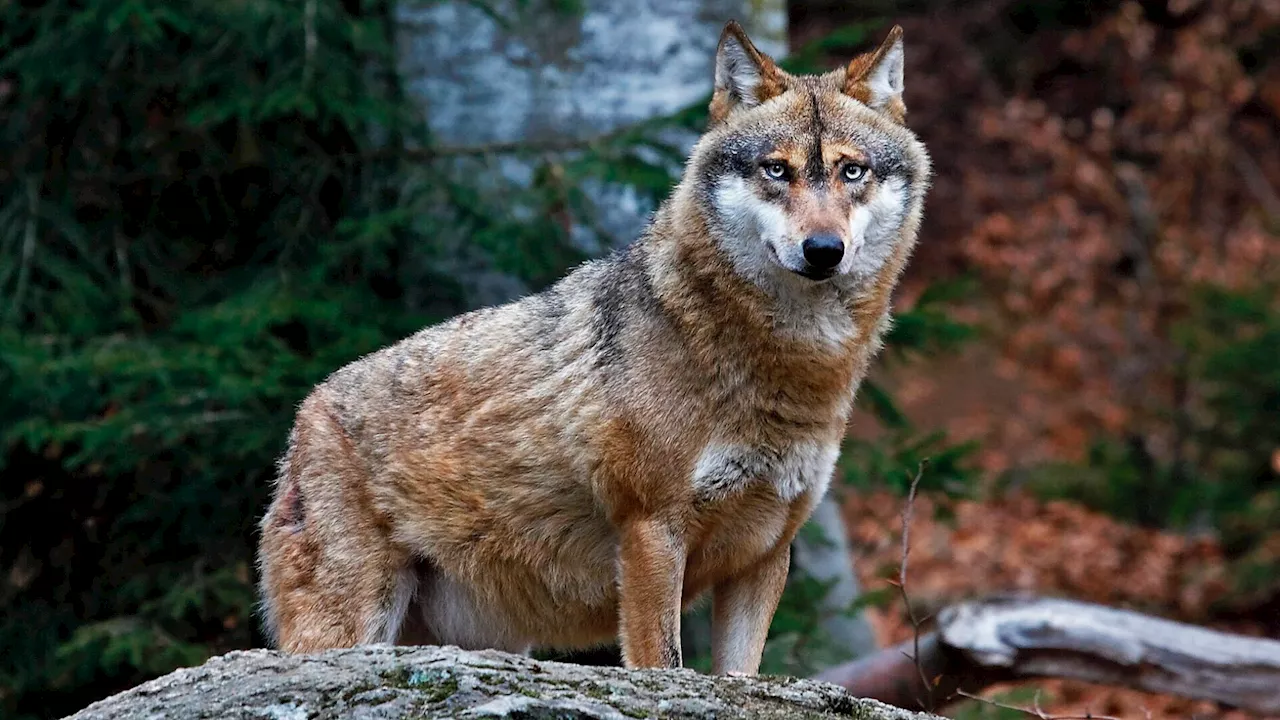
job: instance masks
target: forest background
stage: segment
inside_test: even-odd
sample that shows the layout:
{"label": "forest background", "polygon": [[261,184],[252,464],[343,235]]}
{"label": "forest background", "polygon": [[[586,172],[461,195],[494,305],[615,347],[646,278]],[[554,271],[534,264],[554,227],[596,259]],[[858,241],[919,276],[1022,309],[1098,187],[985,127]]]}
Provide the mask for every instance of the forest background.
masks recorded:
{"label": "forest background", "polygon": [[[226,651],[264,644],[255,614],[254,536],[295,403],[333,368],[477,303],[460,264],[535,291],[594,253],[575,233],[599,218],[600,186],[617,186],[652,204],[669,192],[682,156],[669,131],[701,128],[705,104],[586,141],[485,147],[450,146],[433,137],[396,61],[397,16],[390,0],[194,0],[16,0],[0,4],[0,602],[0,717],[61,716],[121,688]],[[929,147],[937,168],[920,247],[898,296],[898,321],[852,423],[836,483],[863,593],[857,605],[883,647],[910,635],[895,589],[904,489],[926,458],[912,546],[912,599],[928,607],[994,591],[1023,590],[1095,601],[1249,634],[1280,637],[1280,3],[1269,0],[910,0],[901,3],[794,0],[786,7],[790,70],[827,69],[870,47],[894,21],[906,28],[908,121]],[[1046,710],[1144,717],[1232,717],[1213,706],[1073,683],[1038,682]],[[796,580],[772,628],[766,671],[805,672],[824,662],[814,609],[824,588]],[[583,9],[572,0],[514,2],[518,15],[571,19]],[[532,170],[518,180],[489,171],[516,156]],[[954,710],[959,717],[1003,717],[1001,709],[968,704]]]}

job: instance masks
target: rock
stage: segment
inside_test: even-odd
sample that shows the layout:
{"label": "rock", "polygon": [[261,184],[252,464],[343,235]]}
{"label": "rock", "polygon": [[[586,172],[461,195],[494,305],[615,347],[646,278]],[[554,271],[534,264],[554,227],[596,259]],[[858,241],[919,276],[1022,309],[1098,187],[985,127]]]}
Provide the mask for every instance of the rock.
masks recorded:
{"label": "rock", "polygon": [[853,552],[848,540],[848,534],[840,508],[840,495],[830,490],[818,505],[809,521],[814,532],[802,532],[793,543],[792,576],[812,578],[828,588],[815,611],[820,618],[821,634],[826,650],[822,658],[824,666],[871,655],[879,649],[870,625],[860,611],[850,612],[861,593],[854,571]]}
{"label": "rock", "polygon": [[642,0],[625,4],[606,0],[584,0],[578,8],[571,3],[496,1],[488,4],[399,2],[396,15],[402,27],[401,62],[407,92],[424,108],[434,137],[449,145],[588,137],[680,110],[710,95],[712,80],[713,56],[724,22],[733,17],[742,22],[763,52],[785,54],[786,8],[782,0]]}
{"label": "rock", "polygon": [[202,666],[177,671],[101,701],[69,717],[75,720],[121,719],[322,720],[329,718],[502,718],[588,720],[625,720],[629,718],[760,718],[853,718],[859,720],[927,720],[932,717],[853,697],[834,684],[780,677],[714,677],[686,669],[633,671],[541,661],[495,651],[470,652],[451,647],[399,647],[377,646],[295,656],[267,650],[237,651],[210,660]]}
{"label": "rock", "polygon": [[[726,20],[740,19],[761,49],[781,57],[786,51],[786,4],[781,0],[641,0],[623,3],[612,0],[502,0],[480,3],[403,1],[397,4],[399,63],[406,93],[421,108],[434,143],[452,148],[525,143],[580,141],[665,116],[710,99],[715,49]],[[655,207],[649,195],[625,184],[589,177],[574,180],[582,198],[591,205],[590,220],[575,212],[568,228],[571,245],[578,251],[595,256],[633,240],[642,231]],[[459,280],[472,305],[500,304],[531,290],[519,281],[487,266],[485,257],[469,252],[470,238],[447,236],[436,224],[422,230],[445,258],[457,258],[456,265],[442,268]],[[508,206],[517,217],[527,209],[511,206],[509,187],[526,188],[543,158],[502,154],[500,158],[461,158],[452,172],[468,178],[498,206]],[[664,144],[687,151],[697,137],[696,132],[659,132]]]}

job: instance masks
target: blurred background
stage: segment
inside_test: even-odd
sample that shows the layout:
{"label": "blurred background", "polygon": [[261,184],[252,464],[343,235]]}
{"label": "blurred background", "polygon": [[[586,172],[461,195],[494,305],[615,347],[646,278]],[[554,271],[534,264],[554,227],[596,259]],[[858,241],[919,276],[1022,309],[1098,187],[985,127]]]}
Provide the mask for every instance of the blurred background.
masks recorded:
{"label": "blurred background", "polygon": [[[687,148],[704,124],[715,41],[730,16],[791,71],[828,70],[873,47],[894,22],[905,26],[908,123],[929,146],[937,171],[919,247],[899,293],[897,327],[860,398],[824,526],[839,551],[835,570],[800,562],[772,630],[764,670],[801,674],[911,636],[895,588],[904,490],[926,457],[912,539],[911,596],[925,608],[1007,589],[1090,600],[1243,633],[1280,637],[1280,4],[1272,0],[811,0],[188,0],[10,0],[0,4],[0,717],[58,717],[119,689],[225,651],[264,644],[255,614],[255,533],[296,402],[334,368],[452,314],[543,288],[577,263],[629,241],[676,180]],[[1204,704],[1060,681],[1008,690],[1017,699],[1039,689],[1046,711],[1162,718],[1244,718]],[[961,718],[1017,717],[995,707],[965,704],[947,711]],[[689,664],[705,663],[691,618]],[[858,625],[845,635],[828,631],[839,620]]]}

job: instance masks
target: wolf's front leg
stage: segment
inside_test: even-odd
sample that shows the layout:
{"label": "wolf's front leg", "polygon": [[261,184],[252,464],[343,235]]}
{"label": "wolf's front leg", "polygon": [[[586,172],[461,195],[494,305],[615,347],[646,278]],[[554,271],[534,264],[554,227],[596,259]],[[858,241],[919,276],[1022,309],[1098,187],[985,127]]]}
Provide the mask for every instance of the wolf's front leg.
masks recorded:
{"label": "wolf's front leg", "polygon": [[786,582],[791,554],[790,543],[785,543],[748,571],[715,587],[713,598],[712,634],[713,674],[723,674],[733,672],[757,674],[769,627]]}
{"label": "wolf's front leg", "polygon": [[650,667],[676,668],[682,665],[680,637],[680,615],[683,578],[685,570],[685,550],[682,541],[666,523],[650,518],[629,522],[622,530],[619,554],[620,585],[619,589],[620,637],[624,664],[627,668]]}

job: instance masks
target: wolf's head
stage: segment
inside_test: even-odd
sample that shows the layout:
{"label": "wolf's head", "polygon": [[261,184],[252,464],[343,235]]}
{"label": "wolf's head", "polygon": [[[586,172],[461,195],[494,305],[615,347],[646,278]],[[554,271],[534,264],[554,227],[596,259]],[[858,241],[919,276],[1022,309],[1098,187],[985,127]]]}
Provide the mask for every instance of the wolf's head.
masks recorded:
{"label": "wolf's head", "polygon": [[914,242],[931,171],[924,147],[904,125],[905,109],[902,98],[904,53],[901,28],[895,26],[878,50],[855,58],[848,66],[822,75],[797,76],[786,73],[754,46],[739,25],[730,21],[721,36],[715,62],[715,88],[710,108],[711,126],[694,149],[686,177],[718,243],[740,274],[765,285],[817,283],[858,284],[879,276],[888,265],[899,271]]}

